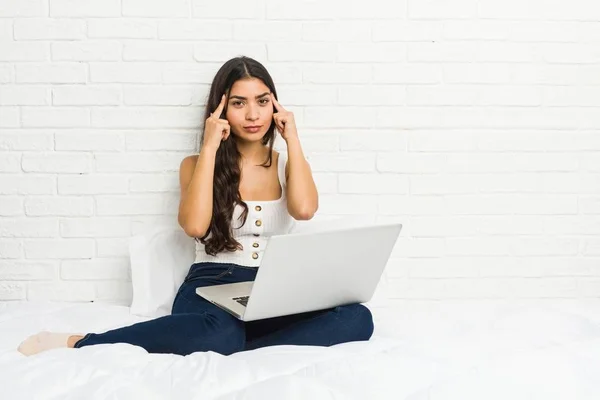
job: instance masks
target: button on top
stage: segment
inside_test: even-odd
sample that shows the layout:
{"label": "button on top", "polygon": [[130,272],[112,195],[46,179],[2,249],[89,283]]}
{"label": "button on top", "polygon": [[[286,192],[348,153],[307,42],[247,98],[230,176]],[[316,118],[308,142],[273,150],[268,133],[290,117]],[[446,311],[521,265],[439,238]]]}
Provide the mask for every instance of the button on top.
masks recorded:
{"label": "button on top", "polygon": [[253,259],[257,259],[258,257],[258,253],[254,252],[253,254],[252,252],[252,257]]}
{"label": "button on top", "polygon": [[256,205],[255,208],[256,211],[261,211],[262,209],[263,208],[259,205]]}
{"label": "button on top", "polygon": [[255,223],[256,226],[260,226],[262,225],[262,221],[261,220],[257,220]]}

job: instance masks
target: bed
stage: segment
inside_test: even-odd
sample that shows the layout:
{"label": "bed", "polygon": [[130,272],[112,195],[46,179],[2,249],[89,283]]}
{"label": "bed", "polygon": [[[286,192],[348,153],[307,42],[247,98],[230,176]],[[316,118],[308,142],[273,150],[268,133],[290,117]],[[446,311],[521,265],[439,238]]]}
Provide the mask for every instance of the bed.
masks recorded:
{"label": "bed", "polygon": [[4,399],[208,399],[404,399],[408,400],[475,399],[541,399],[600,399],[600,299],[566,300],[522,300],[408,301],[371,308],[375,322],[375,331],[371,341],[347,343],[328,348],[291,346],[278,346],[237,353],[228,357],[215,353],[195,353],[185,357],[167,354],[149,354],[141,348],[126,344],[90,346],[80,349],[57,349],[26,358],[15,350],[23,338],[40,330],[67,332],[101,331],[148,319],[130,314],[129,307],[102,303],[12,302],[0,303],[0,380]]}

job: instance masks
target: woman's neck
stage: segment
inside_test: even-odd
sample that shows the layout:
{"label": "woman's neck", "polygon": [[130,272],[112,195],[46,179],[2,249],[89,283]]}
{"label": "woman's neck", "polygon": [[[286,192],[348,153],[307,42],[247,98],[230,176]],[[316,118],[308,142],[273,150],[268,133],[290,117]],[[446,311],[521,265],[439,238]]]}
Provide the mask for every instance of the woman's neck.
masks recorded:
{"label": "woman's neck", "polygon": [[238,149],[242,156],[243,160],[247,162],[260,164],[264,161],[267,156],[268,148],[260,142],[244,142],[238,141],[237,144]]}

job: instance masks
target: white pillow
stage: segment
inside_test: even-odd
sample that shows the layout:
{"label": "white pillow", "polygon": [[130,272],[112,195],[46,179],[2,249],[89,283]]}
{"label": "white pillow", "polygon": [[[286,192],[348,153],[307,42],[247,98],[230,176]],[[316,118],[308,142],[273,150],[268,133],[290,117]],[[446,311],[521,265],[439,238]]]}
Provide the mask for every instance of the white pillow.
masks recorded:
{"label": "white pillow", "polygon": [[195,243],[194,239],[186,235],[181,228],[170,226],[159,226],[143,234],[131,237],[129,247],[133,293],[130,314],[154,318],[170,314],[175,296],[195,258]]}

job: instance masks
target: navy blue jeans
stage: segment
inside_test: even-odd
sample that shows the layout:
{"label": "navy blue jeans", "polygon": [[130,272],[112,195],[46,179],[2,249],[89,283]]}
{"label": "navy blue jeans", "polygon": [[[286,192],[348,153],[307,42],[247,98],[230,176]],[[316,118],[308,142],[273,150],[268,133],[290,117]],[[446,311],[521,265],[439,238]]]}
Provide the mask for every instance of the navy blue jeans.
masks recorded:
{"label": "navy blue jeans", "polygon": [[228,355],[241,351],[276,345],[305,345],[328,346],[351,341],[364,341],[370,339],[374,329],[372,316],[368,308],[361,304],[353,304],[316,311],[247,322],[241,321],[196,294],[196,287],[255,280],[257,269],[233,264],[224,264],[203,262],[192,265],[174,300],[172,314],[155,319],[112,330],[102,333],[88,333],[75,344],[76,348],[97,344],[118,343],[127,343],[142,347],[151,353],[168,353],[185,355],[201,351],[213,351],[224,355]]}

